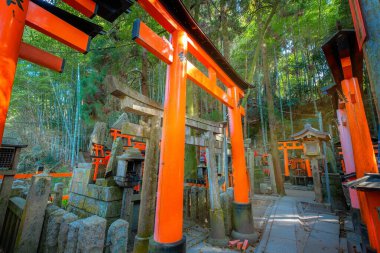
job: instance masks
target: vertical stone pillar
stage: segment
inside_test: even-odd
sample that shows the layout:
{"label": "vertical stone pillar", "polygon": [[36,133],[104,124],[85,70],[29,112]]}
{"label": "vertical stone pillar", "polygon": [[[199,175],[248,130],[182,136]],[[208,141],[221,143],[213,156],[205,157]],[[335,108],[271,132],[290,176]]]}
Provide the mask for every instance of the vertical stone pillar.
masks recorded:
{"label": "vertical stone pillar", "polygon": [[233,198],[227,192],[222,192],[220,195],[221,202],[221,206],[223,213],[225,232],[226,235],[231,235],[232,229],[232,204]]}
{"label": "vertical stone pillar", "polygon": [[228,240],[225,235],[224,218],[223,211],[221,205],[219,190],[218,178],[215,157],[215,138],[212,132],[208,132],[208,147],[206,151],[207,157],[207,167],[209,187],[210,211],[210,224],[211,228],[210,232],[209,241],[212,245],[220,246],[224,246],[227,244]]}
{"label": "vertical stone pillar", "polygon": [[190,217],[192,222],[196,222],[198,215],[198,187],[196,186],[192,186],[190,194],[191,207],[190,208]]}
{"label": "vertical stone pillar", "polygon": [[54,198],[53,202],[55,206],[61,207],[62,205],[63,191],[63,187],[64,187],[63,183],[56,183],[54,186]]}
{"label": "vertical stone pillar", "polygon": [[122,138],[118,137],[113,143],[112,146],[111,155],[107,165],[105,175],[106,177],[111,176],[111,177],[116,176],[116,173],[118,161],[117,157],[123,154],[123,142]]}
{"label": "vertical stone pillar", "polygon": [[149,120],[151,121],[149,137],[147,141],[147,146],[145,155],[144,170],[142,182],[141,200],[140,202],[138,226],[137,234],[135,238],[133,253],[148,253],[149,239],[153,234],[155,211],[155,205],[157,185],[157,175],[159,155],[159,150],[161,119],[158,117],[153,117]]}
{"label": "vertical stone pillar", "polygon": [[190,198],[191,186],[185,186],[184,189],[184,218],[190,218]]}
{"label": "vertical stone pillar", "polygon": [[132,204],[133,188],[124,188],[123,193],[122,203],[122,207],[121,211],[120,218],[129,222],[133,211]]}
{"label": "vertical stone pillar", "polygon": [[205,224],[205,222],[207,218],[208,209],[207,206],[206,193],[206,189],[203,187],[199,187],[198,192],[198,219],[200,223],[201,224]]}
{"label": "vertical stone pillar", "polygon": [[51,177],[45,174],[39,174],[33,176],[31,186],[27,197],[20,224],[16,240],[15,247],[15,252],[37,252],[38,247],[41,233],[43,227],[45,210],[46,209],[50,192],[51,182]]}
{"label": "vertical stone pillar", "polygon": [[314,158],[311,159],[311,164],[313,179],[314,188],[315,196],[315,201],[319,203],[323,203],[322,186],[320,177],[319,168],[318,159]]}
{"label": "vertical stone pillar", "polygon": [[13,173],[9,175],[4,175],[4,178],[3,178],[0,190],[0,233],[1,233],[4,222],[5,217],[9,199],[11,194],[11,190],[13,183],[14,179],[14,175]]}

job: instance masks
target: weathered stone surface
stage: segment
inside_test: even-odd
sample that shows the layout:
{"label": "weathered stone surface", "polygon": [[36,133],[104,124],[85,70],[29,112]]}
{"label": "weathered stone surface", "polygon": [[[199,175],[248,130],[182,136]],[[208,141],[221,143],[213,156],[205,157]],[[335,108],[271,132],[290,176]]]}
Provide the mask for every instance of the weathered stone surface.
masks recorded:
{"label": "weathered stone surface", "polygon": [[95,144],[104,144],[105,140],[105,138],[107,135],[107,124],[103,122],[96,122],[92,133],[90,137],[90,144],[94,143]]}
{"label": "weathered stone surface", "polygon": [[4,222],[6,214],[7,207],[9,199],[11,196],[11,190],[14,179],[12,175],[10,176],[5,176],[0,187],[0,229],[2,229]]}
{"label": "weathered stone surface", "polygon": [[45,174],[40,174],[32,176],[32,184],[29,191],[20,224],[16,240],[15,248],[14,252],[37,252],[44,221],[44,215],[48,200],[50,192],[51,184],[51,177]]}
{"label": "weathered stone surface", "polygon": [[119,219],[114,222],[113,222],[109,228],[107,236],[106,247],[107,245],[106,252],[109,253],[122,253],[127,252],[128,236],[129,224],[126,220]]}
{"label": "weathered stone surface", "polygon": [[113,178],[97,178],[96,182],[95,184],[99,186],[109,187],[112,186],[117,186],[117,185]]}
{"label": "weathered stone surface", "polygon": [[229,193],[225,192],[222,192],[220,196],[221,202],[221,206],[223,211],[224,219],[225,231],[226,235],[230,235],[232,231],[232,198]]}
{"label": "weathered stone surface", "polygon": [[197,220],[198,214],[198,188],[197,186],[193,186],[191,189],[190,198],[191,202],[190,211],[190,216],[192,221],[195,222]]}
{"label": "weathered stone surface", "polygon": [[54,186],[54,202],[53,202],[56,206],[60,207],[62,206],[62,202],[63,192],[64,184],[60,182],[61,183],[56,183]]}
{"label": "weathered stone surface", "polygon": [[73,193],[71,193],[69,194],[69,198],[68,205],[69,205],[73,206],[77,208],[82,209],[84,205],[85,201],[85,196]]}
{"label": "weathered stone surface", "polygon": [[75,168],[73,172],[72,180],[71,181],[70,192],[76,193],[82,195],[86,195],[87,191],[87,185],[92,181],[93,173],[93,169],[83,168]]}
{"label": "weathered stone surface", "polygon": [[[44,251],[45,247],[47,233],[48,219],[49,218],[45,218],[44,221],[43,225],[43,229],[41,235],[39,248],[40,252]],[[52,213],[60,209],[60,208],[55,205],[52,204],[48,204],[45,211],[45,217],[50,217]]]}
{"label": "weathered stone surface", "polygon": [[118,161],[117,156],[118,156],[122,155],[123,151],[123,139],[119,137],[113,142],[112,146],[111,155],[108,163],[106,169],[106,177],[111,176],[116,176],[116,173]]}
{"label": "weathered stone surface", "polygon": [[74,221],[78,220],[78,216],[72,213],[68,213],[70,212],[66,213],[62,216],[61,225],[59,229],[58,238],[58,253],[63,253],[65,250],[67,242],[69,229],[69,224]]}
{"label": "weathered stone surface", "polygon": [[69,225],[67,237],[67,241],[66,246],[64,252],[67,253],[75,253],[77,249],[78,239],[79,230],[82,225],[82,221],[84,220],[79,220],[69,223]]}
{"label": "weathered stone surface", "polygon": [[111,201],[121,200],[122,198],[122,190],[120,187],[116,186],[107,187],[94,184],[89,184],[87,187],[87,196],[93,198],[108,202]]}
{"label": "weathered stone surface", "polygon": [[191,186],[187,186],[187,184],[184,188],[184,218],[190,218],[190,196]]}
{"label": "weathered stone surface", "polygon": [[85,199],[85,203],[83,207],[84,212],[85,211],[101,217],[108,218],[116,217],[120,216],[121,205],[121,201],[117,201],[107,202],[102,201],[87,197]]}
{"label": "weathered stone surface", "polygon": [[106,219],[96,216],[92,216],[82,220],[81,225],[78,232],[78,241],[77,246],[76,253],[83,253],[87,252],[96,253],[103,253],[104,243],[105,239],[106,225]]}
{"label": "weathered stone surface", "polygon": [[51,253],[56,253],[58,249],[58,236],[62,220],[63,215],[67,213],[66,211],[62,209],[58,209],[52,213],[48,216],[46,216],[47,221],[48,220],[47,224],[46,235],[45,249],[44,252]]}
{"label": "weathered stone surface", "polygon": [[206,189],[203,187],[199,187],[198,192],[198,218],[201,224],[204,224],[208,218],[208,210],[206,198]]}
{"label": "weathered stone surface", "polygon": [[68,212],[71,212],[78,216],[80,218],[86,218],[91,216],[94,215],[81,209],[77,208],[73,206],[68,206],[67,209]]}

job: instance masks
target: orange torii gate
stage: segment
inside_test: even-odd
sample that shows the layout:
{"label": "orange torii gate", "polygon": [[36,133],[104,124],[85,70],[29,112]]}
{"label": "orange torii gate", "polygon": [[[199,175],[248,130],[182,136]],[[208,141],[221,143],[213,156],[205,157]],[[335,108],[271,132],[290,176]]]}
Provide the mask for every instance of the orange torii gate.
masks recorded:
{"label": "orange torii gate", "polygon": [[[303,150],[304,147],[303,146],[299,141],[278,141],[278,146],[279,144],[278,150],[283,150],[284,156],[284,175],[285,177],[289,177],[290,175],[289,166],[288,150]],[[312,176],[310,165],[310,161],[307,159],[305,159],[305,164],[308,178]]]}
{"label": "orange torii gate", "polygon": [[[234,220],[234,236],[248,239],[254,235],[251,217],[251,212],[249,200],[249,184],[244,153],[244,146],[241,117],[245,110],[238,103],[244,95],[244,90],[250,86],[240,78],[224,58],[204,34],[183,5],[181,1],[167,1],[142,0],[138,2],[171,36],[170,42],[155,33],[140,20],[135,21],[133,29],[133,39],[168,65],[162,134],[160,165],[159,172],[154,240],[150,245],[150,252],[186,252],[186,243],[183,234],[183,198],[184,176],[185,124],[186,98],[186,80],[190,80],[227,106],[229,115],[234,184],[234,209],[238,214]],[[208,73],[204,74],[186,58],[189,53],[206,67]],[[217,85],[217,78],[226,86],[227,93]]]}
{"label": "orange torii gate", "polygon": [[[162,134],[161,150],[154,239],[150,246],[150,252],[186,252],[186,242],[182,232],[183,226],[184,153],[185,145],[186,80],[192,81],[224,104],[228,108],[234,184],[234,198],[233,209],[235,213],[233,222],[234,227],[233,236],[237,238],[246,239],[256,238],[251,217],[251,206],[249,200],[249,184],[244,152],[243,132],[241,118],[245,113],[239,102],[244,97],[244,92],[250,85],[244,81],[240,77],[201,30],[186,9],[181,1],[159,0],[139,0],[138,2],[171,36],[170,41],[160,37],[139,20],[134,22],[133,39],[168,65]],[[91,38],[102,32],[102,27],[77,17],[42,0],[16,0],[0,2],[0,87],[0,142],[3,134],[18,57],[21,57],[61,73],[64,63],[62,59],[40,49],[21,43],[25,24],[82,53],[88,52]],[[68,4],[88,17],[98,15],[111,22],[127,10],[133,3],[128,0],[63,0]],[[206,75],[186,59],[189,53],[208,69]],[[225,90],[217,86],[217,79],[225,86]]]}

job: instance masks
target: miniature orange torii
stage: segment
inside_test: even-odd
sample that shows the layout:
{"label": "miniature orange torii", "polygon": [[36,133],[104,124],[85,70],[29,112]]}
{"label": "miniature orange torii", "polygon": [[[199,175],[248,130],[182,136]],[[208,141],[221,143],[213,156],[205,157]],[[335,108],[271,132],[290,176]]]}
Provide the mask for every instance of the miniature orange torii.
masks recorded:
{"label": "miniature orange torii", "polygon": [[[279,141],[278,143],[279,145],[278,150],[283,150],[284,156],[284,173],[285,177],[289,177],[290,175],[290,173],[288,165],[289,165],[288,150],[303,150],[304,147],[303,147],[302,143],[301,143],[297,141]],[[307,159],[305,159],[305,164],[308,178],[312,176],[310,165],[310,161]]]}

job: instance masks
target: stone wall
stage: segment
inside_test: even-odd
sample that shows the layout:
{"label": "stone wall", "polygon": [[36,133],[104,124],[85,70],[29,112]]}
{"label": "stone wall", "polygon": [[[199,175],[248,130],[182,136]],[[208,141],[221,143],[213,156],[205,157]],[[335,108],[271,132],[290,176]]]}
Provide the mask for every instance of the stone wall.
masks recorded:
{"label": "stone wall", "polygon": [[97,179],[95,183],[92,183],[93,169],[87,165],[81,165],[81,167],[75,168],[73,172],[72,182],[71,183],[67,210],[75,214],[80,218],[84,218],[96,215],[106,219],[108,225],[119,218],[120,214],[122,198],[122,189],[116,185],[113,179],[107,179],[101,178]]}
{"label": "stone wall", "polygon": [[123,220],[118,219],[111,223],[107,231],[107,219],[94,215],[84,218],[80,218],[74,214],[52,204],[46,209],[43,229],[38,252],[43,253],[82,253],[86,252],[97,253],[110,252],[108,253],[121,252],[126,252],[127,248],[129,223]]}

